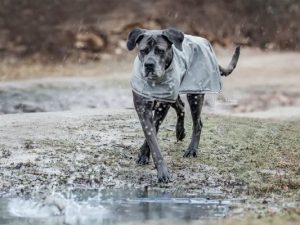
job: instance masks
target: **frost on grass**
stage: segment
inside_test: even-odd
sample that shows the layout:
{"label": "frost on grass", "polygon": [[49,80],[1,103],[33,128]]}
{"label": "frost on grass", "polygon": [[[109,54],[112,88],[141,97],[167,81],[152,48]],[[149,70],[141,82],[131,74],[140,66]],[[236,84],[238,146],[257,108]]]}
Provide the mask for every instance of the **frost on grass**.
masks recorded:
{"label": "frost on grass", "polygon": [[[186,159],[182,157],[189,144],[192,130],[192,124],[189,113],[187,113],[185,126],[187,135],[183,142],[177,142],[175,133],[176,117],[172,109],[158,132],[158,139],[161,150],[172,176],[172,182],[168,184],[161,184],[157,183],[156,171],[151,160],[149,166],[137,166],[135,162],[138,156],[139,149],[144,142],[144,135],[137,116],[131,111],[127,114],[99,116],[93,115],[81,117],[74,117],[59,123],[40,121],[30,123],[20,120],[4,131],[0,131],[0,141],[7,144],[1,146],[2,152],[0,177],[3,181],[0,187],[2,191],[30,192],[32,185],[41,189],[54,187],[61,190],[71,185],[75,187],[111,188],[134,187],[164,188],[170,190],[180,190],[190,192],[211,189],[237,197],[246,195],[257,196],[265,196],[277,194],[296,194],[300,187],[299,167],[300,155],[300,122],[280,122],[208,115],[202,115],[203,125],[199,153],[197,158]],[[146,132],[151,133],[155,130],[148,127]],[[14,136],[9,137],[8,133]]]}

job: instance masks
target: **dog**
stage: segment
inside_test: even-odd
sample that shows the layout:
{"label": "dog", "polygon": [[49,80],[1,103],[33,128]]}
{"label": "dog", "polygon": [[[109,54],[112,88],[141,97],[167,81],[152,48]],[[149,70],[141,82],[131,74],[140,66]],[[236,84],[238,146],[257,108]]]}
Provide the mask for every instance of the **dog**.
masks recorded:
{"label": "dog", "polygon": [[190,144],[182,157],[197,157],[201,132],[203,124],[200,117],[205,93],[218,93],[222,87],[221,76],[228,76],[235,68],[239,59],[240,47],[236,48],[230,63],[226,69],[218,64],[214,53],[209,41],[203,38],[185,34],[177,29],[151,30],[136,28],[129,33],[127,41],[127,47],[129,51],[133,50],[137,45],[138,51],[138,55],[134,62],[131,82],[134,106],[140,121],[146,139],[140,149],[137,164],[143,165],[148,164],[151,155],[157,171],[158,182],[170,182],[170,177],[167,166],[164,160],[158,143],[157,136],[160,124],[162,123],[171,107],[175,109],[177,115],[176,134],[177,141],[183,140],[186,135],[184,125],[184,104],[180,97],[180,94],[186,94],[188,102],[190,106],[193,125],[193,130]]}

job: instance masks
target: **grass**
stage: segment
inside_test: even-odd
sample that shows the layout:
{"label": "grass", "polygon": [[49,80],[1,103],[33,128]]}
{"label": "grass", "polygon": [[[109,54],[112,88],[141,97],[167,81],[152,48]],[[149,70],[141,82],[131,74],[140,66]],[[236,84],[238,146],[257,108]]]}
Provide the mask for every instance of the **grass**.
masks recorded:
{"label": "grass", "polygon": [[[192,159],[193,164],[202,164],[214,169],[216,173],[225,178],[224,185],[239,187],[248,194],[258,196],[256,197],[264,196],[269,193],[277,193],[282,194],[288,191],[295,192],[300,190],[300,121],[283,121],[279,122],[270,120],[264,120],[205,115],[203,118],[204,125],[201,138],[199,155],[196,159]],[[188,145],[191,129],[191,121],[187,120],[186,127],[188,132],[187,137],[183,143],[179,145],[180,148]],[[182,152],[177,150],[176,153],[170,150],[169,154],[176,158],[182,157]],[[166,138],[170,137],[169,130],[161,133],[162,138]],[[168,148],[165,144],[162,148]],[[173,148],[179,148],[176,144]]]}
{"label": "grass", "polygon": [[[17,154],[22,147],[26,153],[38,155],[37,160],[28,161],[25,157],[21,171],[14,164],[5,166],[7,184],[4,188],[11,190],[21,188],[31,193],[33,185],[37,186],[38,179],[40,190],[45,190],[55,183],[57,190],[63,190],[67,187],[71,176],[73,180],[73,185],[80,187],[91,187],[115,188],[129,186],[137,188],[147,186],[149,189],[182,193],[202,191],[211,188],[220,189],[221,197],[233,198],[233,207],[242,208],[243,212],[235,215],[246,215],[242,218],[229,218],[217,224],[276,225],[294,225],[299,224],[300,218],[299,211],[300,191],[300,121],[279,121],[229,117],[203,114],[203,128],[198,157],[187,159],[181,157],[189,143],[191,132],[191,121],[188,115],[186,123],[187,136],[183,142],[176,143],[174,113],[170,114],[160,130],[159,135],[159,143],[172,177],[172,182],[168,184],[157,183],[156,172],[152,164],[138,167],[135,163],[139,147],[143,142],[144,138],[136,114],[131,114],[85,117],[80,121],[70,121],[60,126],[56,125],[46,125],[51,133],[44,133],[45,137],[31,140],[26,140],[24,144],[16,149],[3,146],[3,150],[9,148],[11,152],[7,157]],[[62,132],[69,135],[56,135]],[[272,206],[277,209],[272,212]]]}

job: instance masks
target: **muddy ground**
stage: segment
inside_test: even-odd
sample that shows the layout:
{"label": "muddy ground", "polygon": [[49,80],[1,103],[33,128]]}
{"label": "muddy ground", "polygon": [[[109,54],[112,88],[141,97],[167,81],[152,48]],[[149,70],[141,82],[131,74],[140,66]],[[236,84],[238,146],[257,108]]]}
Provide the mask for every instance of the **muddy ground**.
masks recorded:
{"label": "muddy ground", "polygon": [[[27,196],[50,193],[54,190],[63,191],[69,188],[125,188],[136,189],[148,187],[149,190],[163,190],[169,192],[181,193],[202,194],[221,198],[232,199],[238,208],[232,210],[232,214],[244,215],[249,212],[264,215],[270,213],[274,213],[299,207],[299,190],[300,184],[299,169],[300,121],[280,122],[219,116],[208,114],[203,115],[204,125],[200,152],[198,158],[186,159],[182,156],[190,138],[178,143],[175,138],[174,115],[169,117],[162,127],[159,137],[161,148],[172,175],[172,182],[168,184],[157,183],[156,172],[152,164],[145,166],[137,166],[135,162],[139,147],[144,140],[137,117],[132,110],[128,110],[115,112],[98,110],[81,111],[26,114],[2,115],[0,135],[1,143],[1,173],[1,190],[3,194]],[[186,127],[191,128],[191,121],[187,120]],[[191,134],[191,129],[188,129],[188,138]]]}
{"label": "muddy ground", "polygon": [[[31,191],[31,187],[41,185],[38,189],[48,188],[55,185],[63,189],[65,184],[121,187],[125,185],[133,186],[152,185],[159,187],[168,187],[189,190],[211,188],[228,193],[244,192],[249,193],[288,190],[295,190],[300,186],[297,174],[299,170],[299,153],[297,148],[299,144],[299,125],[298,121],[277,123],[273,121],[266,121],[234,118],[210,115],[204,115],[205,126],[202,138],[202,149],[198,159],[183,159],[182,154],[189,140],[177,143],[174,136],[174,118],[168,118],[160,133],[160,140],[163,152],[173,174],[173,184],[156,184],[156,175],[153,165],[142,167],[136,166],[134,162],[138,148],[143,143],[143,137],[137,118],[132,110],[118,111],[83,110],[71,112],[42,113],[15,115],[3,115],[1,123],[1,146],[2,154],[1,161],[3,181],[1,189],[5,191]],[[191,128],[189,119],[186,127]],[[266,184],[262,178],[267,178]],[[228,160],[235,158],[235,162]]]}
{"label": "muddy ground", "polygon": [[[55,190],[60,191],[69,188],[145,188],[173,192],[210,195],[233,200],[231,215],[262,217],[276,215],[277,220],[287,222],[294,218],[299,222],[300,180],[300,122],[299,53],[289,53],[263,52],[253,49],[244,49],[237,70],[224,81],[224,92],[218,97],[207,96],[203,119],[204,125],[198,158],[186,159],[182,158],[183,153],[188,144],[191,133],[191,122],[188,112],[186,121],[187,137],[183,142],[176,142],[175,133],[175,113],[171,112],[159,133],[159,141],[172,176],[172,182],[168,184],[157,183],[156,172],[152,164],[138,167],[135,163],[139,147],[143,142],[143,136],[136,114],[132,108],[131,95],[129,86],[130,60],[116,61],[109,59],[98,64],[71,65],[67,64],[56,67],[49,67],[36,64],[17,64],[1,68],[2,80],[9,80],[1,82],[0,124],[0,194],[13,196],[20,195],[46,194]],[[216,50],[222,65],[228,61],[232,50]]]}

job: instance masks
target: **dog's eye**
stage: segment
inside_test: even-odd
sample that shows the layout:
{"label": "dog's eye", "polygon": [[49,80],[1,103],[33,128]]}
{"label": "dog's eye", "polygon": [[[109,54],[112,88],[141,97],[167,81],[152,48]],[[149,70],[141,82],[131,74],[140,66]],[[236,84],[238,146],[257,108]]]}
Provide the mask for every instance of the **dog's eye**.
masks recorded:
{"label": "dog's eye", "polygon": [[166,52],[162,49],[156,48],[155,51],[156,54],[158,54],[162,55]]}
{"label": "dog's eye", "polygon": [[144,55],[148,53],[148,49],[141,49],[140,52],[143,56]]}

